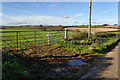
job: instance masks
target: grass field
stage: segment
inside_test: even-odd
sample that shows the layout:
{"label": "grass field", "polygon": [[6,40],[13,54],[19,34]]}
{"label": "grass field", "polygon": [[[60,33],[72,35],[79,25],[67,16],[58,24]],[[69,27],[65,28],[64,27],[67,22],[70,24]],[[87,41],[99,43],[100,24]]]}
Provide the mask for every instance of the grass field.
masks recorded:
{"label": "grass field", "polygon": [[[13,79],[21,80],[21,76],[22,76],[22,80],[38,79],[45,80],[47,79],[46,75],[50,73],[53,74],[49,77],[54,78],[56,78],[61,77],[65,79],[69,80],[76,77],[75,68],[72,68],[74,67],[68,69],[69,66],[67,64],[69,61],[73,59],[78,60],[82,60],[88,64],[92,64],[93,63],[93,59],[105,54],[105,53],[110,51],[115,45],[116,47],[117,42],[120,40],[118,36],[119,32],[108,32],[94,33],[90,39],[87,38],[87,34],[86,32],[74,31],[68,31],[68,41],[64,41],[61,36],[62,35],[64,35],[64,31],[59,31],[61,32],[55,31],[51,31],[51,39],[50,39],[54,44],[48,46],[44,44],[48,44],[48,35],[47,37],[48,31],[44,31],[33,29],[20,29],[14,28],[16,29],[12,29],[8,28],[10,29],[3,29],[2,37],[3,51],[3,75],[3,79],[8,80],[6,79],[15,80]],[[67,66],[67,70],[69,71],[65,72],[64,71],[64,75],[62,75],[59,73],[53,73],[53,70],[51,73],[51,69],[62,68],[64,67]],[[29,32],[21,32],[17,35],[19,35],[18,39],[19,43],[19,52],[16,52],[16,50],[12,48],[14,48],[17,46],[16,37],[16,32],[7,32],[10,31],[31,31]],[[36,33],[34,32],[35,30],[37,34],[36,36],[34,34]],[[8,40],[6,44],[4,40]],[[66,74],[68,73],[66,72],[70,72],[70,74]],[[7,31],[5,34],[4,31]],[[12,47],[11,49],[10,46],[12,46]],[[35,38],[35,36],[36,37],[36,41]],[[26,47],[23,46],[28,46]]]}
{"label": "grass field", "polygon": [[[13,29],[3,29],[2,32],[3,30],[2,37],[2,42],[3,40],[2,45],[2,47],[5,48],[10,48],[8,47],[15,48],[17,45],[17,32],[15,31],[19,31],[18,34],[18,46],[21,47],[32,45],[41,44],[48,44],[48,38],[47,34],[48,36],[48,31],[43,31],[36,29],[22,29],[17,28]],[[54,43],[59,41],[63,38],[61,37],[64,36],[64,31],[50,31],[50,43]]]}

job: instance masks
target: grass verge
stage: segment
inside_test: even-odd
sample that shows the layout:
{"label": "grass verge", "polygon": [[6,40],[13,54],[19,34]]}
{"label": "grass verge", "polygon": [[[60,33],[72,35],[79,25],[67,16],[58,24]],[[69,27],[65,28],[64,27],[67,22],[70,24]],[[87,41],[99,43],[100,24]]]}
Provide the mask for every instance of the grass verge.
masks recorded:
{"label": "grass verge", "polygon": [[7,54],[3,54],[3,59],[2,68],[3,66],[2,71],[3,69],[2,74],[2,80],[29,80],[29,76],[27,72],[21,64],[18,58],[12,53],[5,53]]}

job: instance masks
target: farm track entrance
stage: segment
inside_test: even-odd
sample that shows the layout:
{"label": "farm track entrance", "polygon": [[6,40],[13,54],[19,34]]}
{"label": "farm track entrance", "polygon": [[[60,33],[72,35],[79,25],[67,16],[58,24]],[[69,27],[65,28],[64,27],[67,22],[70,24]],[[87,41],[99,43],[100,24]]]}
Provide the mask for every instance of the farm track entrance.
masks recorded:
{"label": "farm track entrance", "polygon": [[[112,41],[116,42],[113,39],[114,39],[116,35],[112,35],[112,38],[110,38],[110,40],[107,38],[103,37],[99,39],[95,39],[95,41],[93,42],[90,42],[90,45],[88,40],[84,41],[84,40],[77,42],[79,41],[74,41],[70,40],[62,42],[61,42],[64,39],[64,31],[40,31],[42,32],[34,31],[14,31],[10,33],[4,32],[2,33],[4,37],[2,38],[3,42],[3,47],[5,51],[3,56],[3,60],[8,59],[10,59],[7,57],[13,58],[13,56],[14,56],[20,59],[20,62],[28,72],[28,75],[31,76],[32,79],[38,79],[36,80],[43,79],[52,79],[57,78],[55,79],[66,78],[74,78],[72,77],[79,79],[84,75],[86,74],[88,68],[92,66],[90,65],[96,63],[97,58],[102,58],[92,53],[84,52],[81,54],[80,55],[81,50],[83,49],[87,50],[86,46],[90,47],[89,49],[92,49],[97,51],[97,49],[95,49],[91,48],[91,44],[92,43],[95,45],[101,45],[107,41],[111,42]],[[68,64],[71,60],[76,60],[74,61],[80,60],[82,60],[87,64],[83,65],[75,66],[71,66]],[[109,47],[106,43],[106,48]],[[75,39],[77,37],[71,37]],[[55,43],[59,43],[60,41],[60,45]],[[113,45],[113,44],[114,43],[110,44]],[[85,36],[84,34],[83,36]],[[106,50],[105,48],[104,50]],[[80,52],[78,52],[79,50]],[[103,42],[100,42],[101,41]]]}
{"label": "farm track entrance", "polygon": [[55,31],[51,30],[52,31],[2,31],[1,35],[2,34],[1,38],[2,36],[2,48],[3,50],[10,49],[14,49],[19,50],[21,48],[29,46],[42,44],[44,45],[48,45],[58,43],[62,40],[64,39],[64,32],[63,30],[59,30]]}
{"label": "farm track entrance", "polygon": [[[77,60],[83,60],[87,62],[92,63],[93,61],[93,57],[95,58],[96,56],[92,54],[90,55],[86,54],[84,55],[80,55],[72,53],[66,50],[62,49],[59,47],[52,45],[47,46],[49,45],[47,45],[43,46],[45,45],[40,46],[42,45],[37,45],[36,47],[32,46],[32,48],[27,47],[23,49],[27,49],[25,50],[19,50],[19,52],[15,53],[13,49],[11,52],[17,56],[21,62],[24,67],[28,72],[31,77],[31,79],[35,79],[39,80],[40,78],[45,79],[50,79],[56,75],[59,71],[60,69],[60,74],[57,76],[56,77],[56,79],[60,79],[65,77],[71,75],[75,74],[80,69],[82,69],[82,72],[79,73],[82,74],[78,77],[80,77],[88,70],[86,69],[90,66],[90,64],[86,64],[85,66],[77,66],[78,67],[70,66],[68,63],[68,62],[74,59]],[[39,53],[35,54],[33,52],[35,48]],[[5,52],[11,57],[13,56],[8,54],[11,51]],[[5,55],[4,57],[3,55],[3,59],[6,59]],[[86,66],[87,66],[88,66],[87,68]],[[43,72],[44,71],[46,72]],[[62,76],[63,74],[63,77]]]}

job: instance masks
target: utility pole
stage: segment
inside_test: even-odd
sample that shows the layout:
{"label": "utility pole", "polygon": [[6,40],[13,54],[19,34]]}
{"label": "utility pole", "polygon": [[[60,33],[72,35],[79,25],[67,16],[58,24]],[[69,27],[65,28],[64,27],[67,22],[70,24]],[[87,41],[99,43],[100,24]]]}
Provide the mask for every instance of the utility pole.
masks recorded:
{"label": "utility pole", "polygon": [[92,37],[91,36],[91,10],[92,0],[90,0],[89,9],[89,27],[88,34],[88,38]]}

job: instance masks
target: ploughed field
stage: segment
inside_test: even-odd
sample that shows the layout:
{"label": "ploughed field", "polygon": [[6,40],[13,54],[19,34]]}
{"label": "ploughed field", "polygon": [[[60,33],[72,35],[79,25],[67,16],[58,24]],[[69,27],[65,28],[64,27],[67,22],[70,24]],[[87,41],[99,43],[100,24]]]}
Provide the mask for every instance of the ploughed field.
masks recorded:
{"label": "ploughed field", "polygon": [[[97,32],[101,32],[112,31],[118,31],[118,29],[108,28],[91,28],[91,32],[93,33]],[[74,27],[70,28],[66,28],[69,30],[77,30],[84,31],[88,31],[88,28],[77,28]]]}

